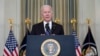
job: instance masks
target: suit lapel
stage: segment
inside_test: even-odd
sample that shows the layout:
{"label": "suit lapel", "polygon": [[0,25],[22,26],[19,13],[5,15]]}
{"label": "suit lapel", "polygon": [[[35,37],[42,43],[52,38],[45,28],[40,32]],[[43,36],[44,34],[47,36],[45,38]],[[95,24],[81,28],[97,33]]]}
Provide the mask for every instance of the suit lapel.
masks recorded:
{"label": "suit lapel", "polygon": [[52,22],[52,29],[51,30],[52,34],[55,32],[56,26],[54,22]]}
{"label": "suit lapel", "polygon": [[40,24],[41,28],[40,26],[41,32],[41,34],[45,34],[44,25],[42,21]]}

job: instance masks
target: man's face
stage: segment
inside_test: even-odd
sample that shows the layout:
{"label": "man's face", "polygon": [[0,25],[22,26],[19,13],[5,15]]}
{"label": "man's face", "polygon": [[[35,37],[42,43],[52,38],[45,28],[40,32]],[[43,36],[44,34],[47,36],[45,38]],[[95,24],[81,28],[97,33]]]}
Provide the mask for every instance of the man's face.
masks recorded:
{"label": "man's face", "polygon": [[44,21],[48,22],[51,21],[52,15],[52,10],[50,6],[44,6],[41,10],[41,14]]}

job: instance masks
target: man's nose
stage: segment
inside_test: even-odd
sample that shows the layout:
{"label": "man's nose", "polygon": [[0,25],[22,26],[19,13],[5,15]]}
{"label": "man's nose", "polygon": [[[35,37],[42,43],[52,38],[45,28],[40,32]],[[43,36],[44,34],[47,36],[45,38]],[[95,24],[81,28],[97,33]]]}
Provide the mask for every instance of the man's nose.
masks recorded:
{"label": "man's nose", "polygon": [[47,13],[46,16],[49,16],[49,13]]}

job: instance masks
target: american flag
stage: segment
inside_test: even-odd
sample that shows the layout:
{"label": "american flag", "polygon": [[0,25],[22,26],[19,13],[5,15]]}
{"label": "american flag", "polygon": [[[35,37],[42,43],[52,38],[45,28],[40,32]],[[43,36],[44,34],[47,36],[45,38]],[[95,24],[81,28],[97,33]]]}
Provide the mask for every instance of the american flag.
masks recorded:
{"label": "american flag", "polygon": [[82,56],[81,53],[81,49],[80,45],[78,41],[77,35],[75,31],[74,30],[72,34],[75,38],[75,46],[76,56]]}
{"label": "american flag", "polygon": [[5,44],[3,56],[18,56],[18,45],[13,33],[12,30],[10,30],[8,38]]}

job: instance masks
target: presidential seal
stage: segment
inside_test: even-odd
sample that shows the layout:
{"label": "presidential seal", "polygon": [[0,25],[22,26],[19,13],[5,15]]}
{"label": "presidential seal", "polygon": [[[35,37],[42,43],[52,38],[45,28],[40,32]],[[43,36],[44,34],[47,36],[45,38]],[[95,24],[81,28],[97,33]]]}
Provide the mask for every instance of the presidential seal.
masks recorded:
{"label": "presidential seal", "polygon": [[60,46],[59,42],[53,39],[48,39],[44,41],[41,46],[41,51],[44,56],[58,56],[60,52]]}

